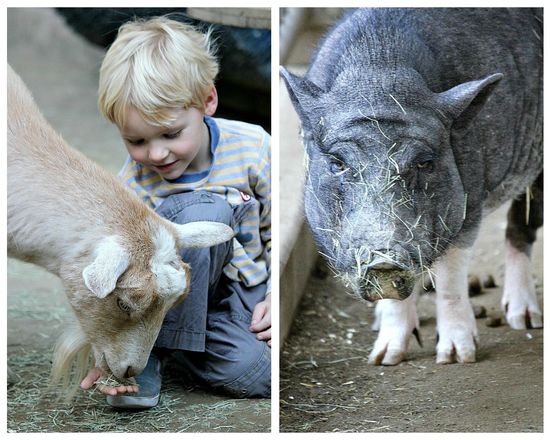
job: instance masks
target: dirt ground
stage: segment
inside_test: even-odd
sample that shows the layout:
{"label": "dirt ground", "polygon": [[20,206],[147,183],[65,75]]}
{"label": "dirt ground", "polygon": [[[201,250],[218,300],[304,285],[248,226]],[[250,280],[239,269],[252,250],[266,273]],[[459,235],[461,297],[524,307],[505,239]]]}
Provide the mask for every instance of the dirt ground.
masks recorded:
{"label": "dirt ground", "polygon": [[[74,402],[69,405],[56,401],[46,389],[50,367],[52,348],[65,322],[69,317],[68,305],[59,279],[38,267],[8,259],[7,272],[8,298],[7,322],[8,364],[17,380],[7,391],[7,432],[268,432],[271,428],[271,399],[231,399],[226,396],[212,394],[183,379],[183,372],[175,365],[168,365],[159,406],[149,411],[117,411],[106,405],[104,396],[81,391]],[[8,61],[27,83],[45,116],[67,141],[115,174],[123,163],[126,154],[116,128],[102,118],[97,108],[97,85],[99,68],[103,54],[102,50],[92,46],[67,28],[51,9],[11,8],[8,12]]]}
{"label": "dirt ground", "polygon": [[[367,359],[377,334],[371,330],[374,309],[346,294],[342,288],[322,266],[311,279],[291,332],[281,351],[280,394],[280,432],[543,432],[543,329],[512,330],[505,324],[498,327],[487,327],[485,317],[476,320],[481,340],[477,353],[477,364],[436,365],[435,360],[435,317],[434,294],[426,294],[419,299],[419,310],[423,348],[411,340],[408,360],[397,366],[367,366]],[[489,316],[499,316],[503,274],[503,241],[506,212],[504,208],[492,214],[483,226],[470,273],[482,276],[492,273],[498,287],[484,290],[481,295],[471,297],[472,304],[485,307]],[[542,234],[541,229],[533,254],[537,293],[541,302],[543,289]]]}

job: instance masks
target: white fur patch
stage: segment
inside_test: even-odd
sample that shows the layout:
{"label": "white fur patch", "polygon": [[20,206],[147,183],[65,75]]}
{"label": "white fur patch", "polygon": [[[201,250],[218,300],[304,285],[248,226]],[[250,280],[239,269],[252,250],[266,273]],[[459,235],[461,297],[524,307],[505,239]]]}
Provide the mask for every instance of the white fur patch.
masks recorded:
{"label": "white fur patch", "polygon": [[198,221],[185,224],[182,225],[174,224],[176,231],[178,232],[181,246],[185,248],[204,248],[211,247],[229,240],[234,236],[234,232],[232,228],[225,224],[216,222],[204,221]]}
{"label": "white fur patch", "polygon": [[152,236],[153,243],[155,247],[155,252],[150,263],[151,271],[156,275],[157,289],[160,296],[167,297],[178,296],[182,294],[187,286],[187,281],[186,272],[181,268],[179,255],[177,254],[175,238],[164,226],[157,225]]}
{"label": "white fur patch", "polygon": [[102,239],[96,247],[94,261],[83,270],[82,275],[86,286],[91,291],[99,298],[104,298],[115,289],[117,281],[121,274],[127,269],[129,262],[128,251],[120,244],[117,236],[109,236]]}

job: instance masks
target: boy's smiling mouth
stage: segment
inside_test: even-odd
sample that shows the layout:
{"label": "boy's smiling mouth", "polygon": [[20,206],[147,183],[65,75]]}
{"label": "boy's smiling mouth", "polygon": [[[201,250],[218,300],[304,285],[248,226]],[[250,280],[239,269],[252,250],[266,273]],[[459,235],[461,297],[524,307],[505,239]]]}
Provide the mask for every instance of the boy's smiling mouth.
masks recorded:
{"label": "boy's smiling mouth", "polygon": [[164,165],[153,165],[153,167],[163,172],[169,171],[173,166],[179,162],[179,160],[176,160],[172,162]]}

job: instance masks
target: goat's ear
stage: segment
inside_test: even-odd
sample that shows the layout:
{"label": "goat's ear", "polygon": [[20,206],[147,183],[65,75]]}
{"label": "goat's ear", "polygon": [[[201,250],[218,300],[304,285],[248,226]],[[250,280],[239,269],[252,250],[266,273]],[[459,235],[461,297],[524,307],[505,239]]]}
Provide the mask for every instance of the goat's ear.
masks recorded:
{"label": "goat's ear", "polygon": [[207,248],[227,241],[234,237],[235,233],[231,227],[223,223],[204,221],[200,221],[198,222],[193,222],[181,225],[173,224],[177,231],[179,239],[180,246],[184,248]]}
{"label": "goat's ear", "polygon": [[91,291],[99,298],[104,298],[115,289],[118,278],[123,274],[128,267],[129,263],[129,256],[127,251],[117,240],[116,236],[109,236],[102,240],[96,247],[94,261],[84,269],[82,274],[86,287]]}

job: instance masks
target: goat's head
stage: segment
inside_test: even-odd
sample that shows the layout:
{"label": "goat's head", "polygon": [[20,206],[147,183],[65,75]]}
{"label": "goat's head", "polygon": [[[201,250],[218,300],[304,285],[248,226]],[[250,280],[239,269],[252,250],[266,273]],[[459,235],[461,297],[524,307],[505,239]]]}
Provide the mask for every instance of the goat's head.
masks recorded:
{"label": "goat's head", "polygon": [[[148,226],[149,232],[144,240],[139,233],[132,239],[117,235],[108,236],[99,243],[84,270],[76,288],[67,287],[69,298],[81,328],[91,346],[96,366],[120,380],[139,374],[145,367],[149,354],[157,337],[165,315],[170,308],[180,303],[188,294],[191,279],[189,266],[181,260],[178,249],[193,247],[208,247],[227,241],[234,236],[233,230],[225,224],[210,222],[196,222],[183,225],[177,225],[166,222],[151,221]],[[139,243],[135,237],[140,237]]]}

